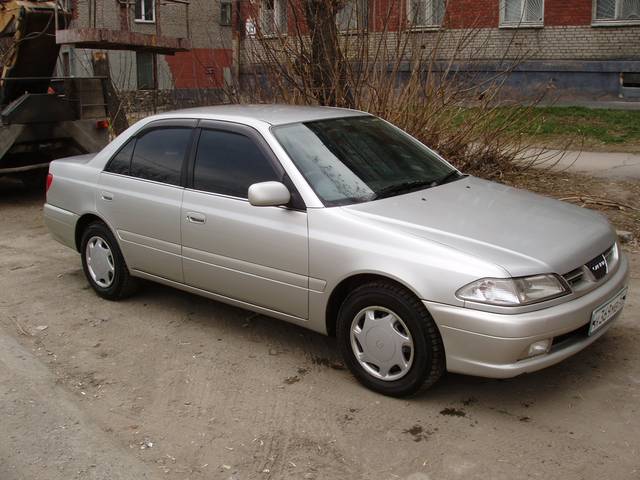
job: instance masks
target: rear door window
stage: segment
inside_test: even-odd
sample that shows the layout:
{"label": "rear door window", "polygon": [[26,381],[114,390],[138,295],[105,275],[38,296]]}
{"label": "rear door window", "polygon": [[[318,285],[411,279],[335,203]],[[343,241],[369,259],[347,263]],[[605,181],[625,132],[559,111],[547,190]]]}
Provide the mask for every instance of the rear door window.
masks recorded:
{"label": "rear door window", "polygon": [[129,140],[111,160],[105,169],[107,172],[125,175],[129,174],[131,159],[135,144],[135,138]]}
{"label": "rear door window", "polygon": [[249,188],[252,184],[267,181],[282,181],[282,176],[277,174],[269,160],[254,141],[245,135],[225,131],[203,129],[199,140],[195,162],[193,183],[194,189],[242,198],[247,198]]}
{"label": "rear door window", "polygon": [[175,185],[181,185],[181,173],[184,160],[191,141],[192,129],[181,127],[167,127],[154,129],[142,134],[136,141],[131,162],[130,175],[140,178]]}

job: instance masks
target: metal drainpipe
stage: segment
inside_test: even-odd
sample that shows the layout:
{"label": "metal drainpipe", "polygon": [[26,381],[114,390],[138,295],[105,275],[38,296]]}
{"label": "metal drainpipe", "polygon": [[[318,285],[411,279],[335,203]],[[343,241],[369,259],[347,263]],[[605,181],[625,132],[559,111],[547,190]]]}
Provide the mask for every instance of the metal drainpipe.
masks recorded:
{"label": "metal drainpipe", "polygon": [[152,56],[153,72],[154,81],[153,100],[153,110],[154,114],[157,113],[158,90],[158,83],[159,85],[158,78],[157,57],[157,53],[153,52]]}
{"label": "metal drainpipe", "polygon": [[231,34],[232,42],[232,49],[234,42],[236,46],[235,51],[235,68],[233,68],[235,76],[236,86],[239,87],[240,78],[240,65],[242,41],[242,34],[244,26],[241,16],[240,5],[240,0],[235,0],[235,21],[232,21],[232,36]]}

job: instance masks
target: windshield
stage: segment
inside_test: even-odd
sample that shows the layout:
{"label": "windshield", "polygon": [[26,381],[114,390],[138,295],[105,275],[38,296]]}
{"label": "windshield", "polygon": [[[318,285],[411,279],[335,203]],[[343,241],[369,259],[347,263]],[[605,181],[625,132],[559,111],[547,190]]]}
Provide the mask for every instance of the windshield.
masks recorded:
{"label": "windshield", "polygon": [[460,178],[458,172],[442,160],[433,152],[407,134],[376,117],[363,116],[332,119],[279,126],[272,129],[275,136],[308,182],[325,205],[332,206],[364,202],[430,187]]}

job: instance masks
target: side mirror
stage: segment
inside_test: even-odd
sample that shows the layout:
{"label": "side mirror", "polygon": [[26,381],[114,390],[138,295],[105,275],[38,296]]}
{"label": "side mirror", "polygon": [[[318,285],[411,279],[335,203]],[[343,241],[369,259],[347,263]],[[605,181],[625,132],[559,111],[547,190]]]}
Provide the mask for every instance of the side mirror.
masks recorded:
{"label": "side mirror", "polygon": [[256,206],[280,206],[288,204],[290,202],[291,196],[289,190],[282,183],[274,181],[268,181],[250,185],[248,192],[248,199],[251,205]]}

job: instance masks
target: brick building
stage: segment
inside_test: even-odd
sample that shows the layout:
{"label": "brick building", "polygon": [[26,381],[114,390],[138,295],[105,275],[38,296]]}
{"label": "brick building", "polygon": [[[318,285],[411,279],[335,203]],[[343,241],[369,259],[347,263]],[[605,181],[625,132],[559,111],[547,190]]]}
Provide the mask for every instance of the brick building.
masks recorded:
{"label": "brick building", "polygon": [[[346,39],[354,29],[364,32],[369,42],[392,41],[399,30],[420,38],[420,43],[427,46],[441,39],[440,54],[446,58],[458,39],[472,28],[477,33],[466,48],[468,55],[456,66],[460,71],[479,72],[489,76],[503,68],[505,58],[524,58],[508,80],[515,95],[551,84],[561,96],[591,98],[640,97],[640,0],[350,0],[337,16],[336,23]],[[257,45],[268,47],[273,38],[302,29],[298,0],[66,0],[72,4],[74,13],[69,29],[78,31],[81,36],[63,35],[62,72],[74,75],[92,74],[89,49],[109,48],[112,77],[121,90],[172,89],[189,92],[220,88],[234,77],[246,75],[252,68],[249,51]],[[78,42],[104,30],[112,32],[111,42]],[[157,54],[157,68],[153,68],[153,53]]]}
{"label": "brick building", "polygon": [[67,0],[73,13],[70,23],[57,32],[57,41],[62,44],[59,73],[63,75],[93,75],[92,54],[97,50],[108,50],[112,80],[121,91],[167,90],[177,89],[184,92],[220,89],[231,77],[232,55],[231,1],[203,0],[136,0],[129,1],[111,0]]}
{"label": "brick building", "polygon": [[[550,84],[560,96],[591,98],[640,98],[640,0],[446,0],[350,0],[336,18],[339,28],[345,35],[355,29],[366,32],[369,41],[378,42],[381,35],[392,41],[398,30],[420,37],[420,44],[429,46],[440,39],[439,54],[447,58],[457,39],[471,29],[475,31],[473,39],[466,47],[467,55],[459,55],[464,59],[456,66],[460,71],[481,72],[488,76],[503,68],[505,58],[522,59],[508,81],[514,94],[530,93]],[[296,29],[300,16],[295,10],[295,0],[244,0],[239,5],[238,31],[240,38],[239,70],[241,74],[251,69],[250,60],[241,52],[251,50],[256,42],[265,43],[273,33],[285,34]]]}

